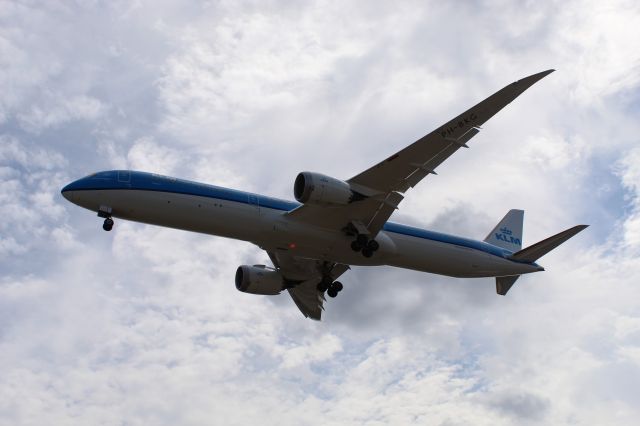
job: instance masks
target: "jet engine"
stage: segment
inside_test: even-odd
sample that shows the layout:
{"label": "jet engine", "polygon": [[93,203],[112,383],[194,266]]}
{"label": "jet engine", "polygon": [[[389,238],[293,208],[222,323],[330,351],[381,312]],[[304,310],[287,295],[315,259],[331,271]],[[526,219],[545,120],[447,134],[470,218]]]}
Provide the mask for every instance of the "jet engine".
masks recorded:
{"label": "jet engine", "polygon": [[235,284],[237,289],[242,292],[254,294],[267,295],[278,295],[284,288],[284,281],[282,275],[278,272],[272,269],[268,269],[263,265],[256,265],[252,266],[246,265],[242,265],[237,268],[235,279]]}
{"label": "jet engine", "polygon": [[321,174],[310,172],[300,172],[296,178],[294,185],[294,197],[300,202],[305,204],[334,205],[345,205],[364,198],[364,196],[352,190],[350,186],[346,182]]}

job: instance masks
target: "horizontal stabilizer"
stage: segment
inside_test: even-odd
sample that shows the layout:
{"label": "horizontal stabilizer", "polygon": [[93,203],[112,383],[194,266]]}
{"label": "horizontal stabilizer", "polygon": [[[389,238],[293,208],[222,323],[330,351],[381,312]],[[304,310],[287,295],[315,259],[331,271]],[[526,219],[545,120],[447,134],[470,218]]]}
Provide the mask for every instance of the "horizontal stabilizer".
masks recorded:
{"label": "horizontal stabilizer", "polygon": [[520,276],[519,274],[514,276],[496,277],[496,290],[497,294],[505,296],[509,290]]}
{"label": "horizontal stabilizer", "polygon": [[589,226],[587,225],[578,225],[548,238],[515,253],[509,257],[510,259],[522,262],[535,262],[535,261],[563,243]]}

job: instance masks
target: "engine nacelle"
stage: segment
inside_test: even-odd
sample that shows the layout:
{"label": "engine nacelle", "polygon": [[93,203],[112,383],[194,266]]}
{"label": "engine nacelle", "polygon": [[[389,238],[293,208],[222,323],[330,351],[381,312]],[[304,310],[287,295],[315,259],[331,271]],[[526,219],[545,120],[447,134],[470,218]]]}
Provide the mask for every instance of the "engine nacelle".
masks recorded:
{"label": "engine nacelle", "polygon": [[359,194],[354,192],[346,182],[321,174],[309,172],[300,172],[296,178],[294,185],[294,196],[299,202],[307,204],[334,205],[345,205],[363,197]]}
{"label": "engine nacelle", "polygon": [[262,265],[256,265],[252,266],[246,265],[240,265],[236,271],[235,282],[236,287],[239,291],[247,293],[265,295],[278,295],[284,288],[284,280],[281,274],[275,270],[269,269]]}

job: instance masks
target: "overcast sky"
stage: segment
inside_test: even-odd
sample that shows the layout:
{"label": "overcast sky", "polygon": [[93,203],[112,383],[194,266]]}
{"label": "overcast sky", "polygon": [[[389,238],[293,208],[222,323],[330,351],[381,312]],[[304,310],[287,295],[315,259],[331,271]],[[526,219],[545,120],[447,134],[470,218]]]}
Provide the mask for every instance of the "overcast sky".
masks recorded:
{"label": "overcast sky", "polygon": [[[0,424],[113,425],[566,424],[640,424],[640,6],[637,1],[408,2],[172,1],[0,1]],[[247,295],[235,290],[233,279],[237,265],[269,262],[265,253],[246,243],[116,220],[113,232],[102,232],[101,219],[61,198],[61,186],[94,171],[123,168],[156,172],[289,199],[297,172],[311,170],[346,179],[397,151],[512,81],[549,68],[557,69],[484,125],[481,134],[408,195],[394,221],[481,239],[510,208],[525,209],[525,246],[581,222],[592,226],[540,261],[548,271],[521,278],[506,298],[496,296],[493,279],[462,280],[390,268],[355,268],[344,276],[345,291],[327,303],[322,323],[305,320],[286,294],[274,297]]]}

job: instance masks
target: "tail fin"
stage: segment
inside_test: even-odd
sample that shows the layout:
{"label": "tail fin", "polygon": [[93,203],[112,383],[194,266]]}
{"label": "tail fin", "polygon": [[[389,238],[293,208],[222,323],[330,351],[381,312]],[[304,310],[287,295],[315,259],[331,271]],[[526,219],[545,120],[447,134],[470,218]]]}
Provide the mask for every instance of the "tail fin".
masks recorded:
{"label": "tail fin", "polygon": [[507,249],[515,252],[521,249],[522,243],[523,218],[524,214],[524,210],[511,209],[498,224],[489,234],[484,240],[487,243]]}
{"label": "tail fin", "polygon": [[578,225],[557,234],[530,246],[515,253],[509,257],[510,259],[523,262],[534,262],[538,259],[563,243],[589,226],[587,225]]}

